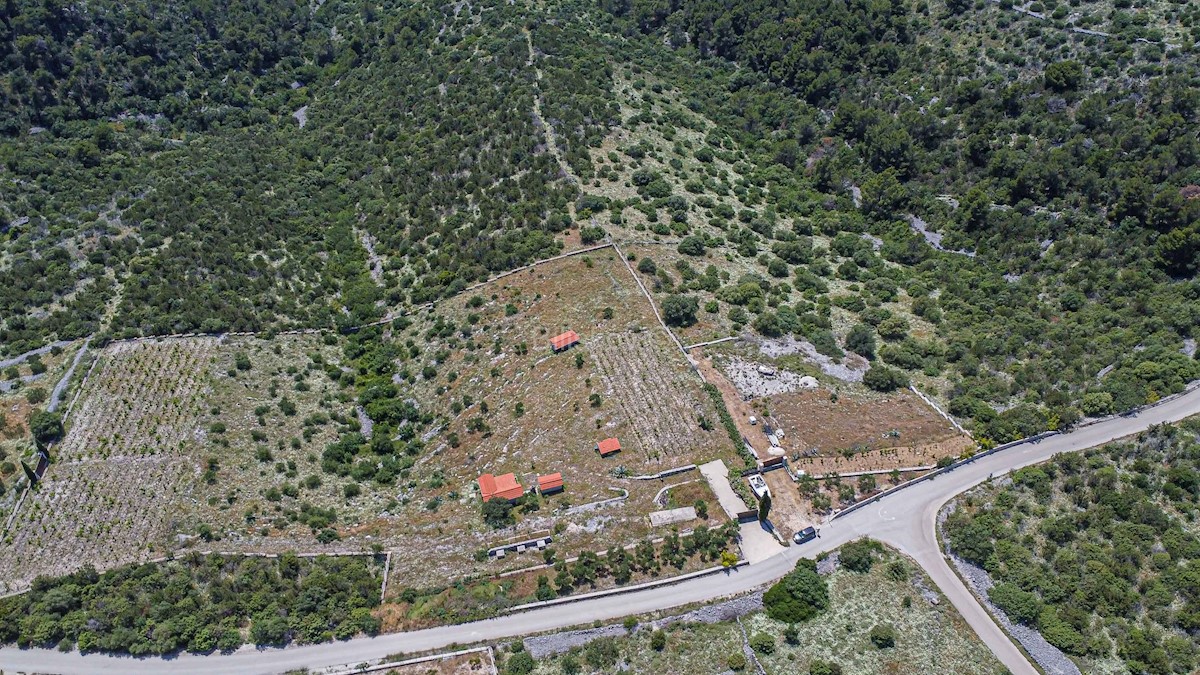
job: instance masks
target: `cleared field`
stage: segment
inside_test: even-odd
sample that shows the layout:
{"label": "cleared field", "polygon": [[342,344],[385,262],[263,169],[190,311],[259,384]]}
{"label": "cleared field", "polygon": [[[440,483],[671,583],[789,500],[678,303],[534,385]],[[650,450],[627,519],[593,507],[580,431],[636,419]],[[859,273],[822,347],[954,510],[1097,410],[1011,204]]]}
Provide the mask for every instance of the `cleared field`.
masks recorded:
{"label": "cleared field", "polygon": [[906,390],[885,394],[839,392],[835,399],[828,390],[818,389],[780,394],[755,401],[759,410],[775,419],[786,432],[785,443],[793,457],[799,454],[793,465],[814,475],[836,472],[871,470],[886,470],[934,464],[942,456],[957,456],[972,444],[971,439],[958,431],[914,394]]}
{"label": "cleared field", "polygon": [[[357,410],[339,339],[318,335],[165,339],[114,343],[102,351],[77,403],[46,480],[27,500],[0,548],[6,587],[24,588],[37,573],[69,571],[89,561],[101,568],[193,549],[253,553],[394,550],[391,588],[426,587],[445,579],[488,576],[542,562],[536,553],[495,561],[478,558],[479,550],[550,533],[563,557],[659,535],[646,520],[661,487],[689,481],[688,475],[644,482],[632,478],[685,464],[735,456],[698,377],[659,326],[624,264],[608,249],[508,276],[418,316],[406,329],[389,327],[384,339],[395,346],[400,367],[415,374],[396,379],[430,423],[412,452],[388,457],[362,456],[348,474],[332,473],[321,460],[327,446],[356,432],[371,440],[372,422]],[[497,531],[483,523],[475,479],[484,472],[513,473],[525,488],[535,484],[537,475],[561,471],[567,488],[561,494],[531,499],[516,511],[517,525]],[[565,353],[551,354],[548,337],[569,328],[579,331],[582,343]],[[619,437],[623,452],[603,459],[593,449],[599,439]],[[390,462],[394,478],[383,480],[377,469]],[[723,520],[714,507],[712,524]]]}
{"label": "cleared field", "polygon": [[[414,402],[436,417],[424,451],[412,468],[403,519],[393,514],[364,524],[363,534],[385,538],[408,532],[405,542],[427,541],[433,557],[394,556],[392,584],[430,585],[430,564],[444,575],[491,574],[541,563],[536,553],[481,563],[472,558],[479,549],[552,533],[563,555],[633,543],[653,533],[644,516],[657,508],[652,499],[663,485],[688,480],[679,476],[663,481],[636,481],[630,477],[734,454],[698,377],[659,326],[625,266],[610,249],[543,265],[505,278],[441,305],[389,337],[399,351],[420,352],[401,363],[404,370],[423,374],[408,381]],[[516,526],[495,532],[483,523],[475,478],[484,473],[514,473],[522,486],[534,485],[537,474],[562,472],[566,491],[537,500],[536,510],[518,509]],[[580,334],[580,344],[561,354],[552,354],[548,338],[569,329]],[[596,442],[611,435],[621,440],[622,452],[603,459],[594,450]],[[627,494],[625,500],[587,506]],[[708,431],[701,427],[701,417],[711,423]]]}

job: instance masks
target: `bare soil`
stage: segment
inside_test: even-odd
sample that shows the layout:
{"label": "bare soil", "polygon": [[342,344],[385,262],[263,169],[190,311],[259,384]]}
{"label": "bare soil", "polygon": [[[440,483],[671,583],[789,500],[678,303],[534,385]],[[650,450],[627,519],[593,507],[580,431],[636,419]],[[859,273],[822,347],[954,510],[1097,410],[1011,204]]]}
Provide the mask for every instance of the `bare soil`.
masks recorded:
{"label": "bare soil", "polygon": [[782,444],[794,459],[793,466],[817,476],[826,473],[914,467],[933,464],[944,455],[957,456],[973,442],[912,393],[904,389],[885,395],[841,392],[834,398],[828,389],[797,391],[755,400],[759,413],[776,421],[785,432]]}
{"label": "bare soil", "polygon": [[705,380],[719,390],[727,408],[743,438],[748,440],[753,447],[757,456],[760,461],[771,458],[771,444],[763,434],[759,425],[750,425],[749,418],[760,415],[749,402],[743,398],[732,384],[704,353],[704,348],[698,348],[691,351],[692,356]]}
{"label": "bare soil", "polygon": [[784,469],[767,472],[764,477],[772,497],[769,519],[785,541],[790,541],[792,536],[799,530],[819,522],[820,518],[814,513],[810,502],[801,496],[796,485]]}

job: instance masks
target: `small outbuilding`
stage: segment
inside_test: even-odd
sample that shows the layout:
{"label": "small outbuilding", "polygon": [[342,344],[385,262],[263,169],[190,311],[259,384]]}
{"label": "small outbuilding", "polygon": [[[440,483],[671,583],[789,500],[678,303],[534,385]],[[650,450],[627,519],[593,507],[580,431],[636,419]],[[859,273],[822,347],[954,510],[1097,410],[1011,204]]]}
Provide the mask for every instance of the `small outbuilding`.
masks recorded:
{"label": "small outbuilding", "polygon": [[572,329],[551,338],[551,344],[553,352],[562,352],[579,343],[579,335]]}
{"label": "small outbuilding", "polygon": [[596,449],[603,458],[621,451],[621,446],[619,440],[615,438],[608,438],[601,441],[596,445]]}
{"label": "small outbuilding", "polygon": [[561,473],[557,472],[551,474],[538,476],[538,492],[543,495],[564,491],[564,482]]}
{"label": "small outbuilding", "polygon": [[499,476],[494,476],[489,473],[480,476],[477,481],[483,501],[487,502],[494,498],[498,497],[511,502],[521,497],[524,493],[522,486],[518,483],[513,473],[504,474]]}

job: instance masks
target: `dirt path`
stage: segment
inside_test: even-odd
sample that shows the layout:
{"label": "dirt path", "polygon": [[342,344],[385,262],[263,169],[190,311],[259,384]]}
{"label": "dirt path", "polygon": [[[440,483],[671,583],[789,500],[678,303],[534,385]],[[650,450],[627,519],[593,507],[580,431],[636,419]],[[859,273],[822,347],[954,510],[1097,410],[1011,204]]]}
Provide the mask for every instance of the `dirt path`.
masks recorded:
{"label": "dirt path", "polygon": [[745,439],[748,439],[760,461],[771,458],[770,443],[758,426],[749,424],[749,418],[756,414],[748,402],[743,400],[736,389],[704,353],[693,351],[692,356],[696,363],[701,377],[707,382],[717,387],[739,431]]}
{"label": "dirt path", "polygon": [[47,353],[56,347],[63,347],[70,344],[70,341],[63,341],[61,340],[44,346],[4,360],[0,360],[0,369],[6,368],[23,362],[28,358],[37,355],[42,355]]}
{"label": "dirt path", "polygon": [[61,398],[66,389],[75,370],[88,348],[91,338],[89,337],[84,342],[76,354],[70,366],[56,385],[51,395],[47,406],[47,410],[53,412],[58,408],[61,403]]}
{"label": "dirt path", "polygon": [[[526,39],[528,54],[526,65],[533,68],[535,76],[535,86],[538,93],[534,95],[532,112],[536,126],[543,130],[546,138],[548,151],[552,154],[559,166],[562,174],[571,184],[580,185],[579,181],[563,158],[558,144],[556,134],[552,126],[546,122],[542,114],[541,100],[540,96],[542,76],[541,70],[537,68],[531,34],[527,27],[522,29]],[[572,204],[571,210],[574,217],[574,208]]]}

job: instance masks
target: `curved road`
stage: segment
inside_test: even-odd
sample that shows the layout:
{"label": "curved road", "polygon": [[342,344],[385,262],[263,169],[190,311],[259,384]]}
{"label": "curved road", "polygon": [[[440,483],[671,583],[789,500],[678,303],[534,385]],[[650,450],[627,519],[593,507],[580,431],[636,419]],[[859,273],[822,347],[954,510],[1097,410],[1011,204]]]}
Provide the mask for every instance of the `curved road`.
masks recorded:
{"label": "curved road", "polygon": [[887,496],[877,502],[825,525],[819,539],[791,548],[763,562],[728,573],[697,578],[676,584],[547,607],[484,621],[326,644],[274,649],[244,648],[232,654],[196,655],[184,654],[169,659],[84,655],[39,649],[0,648],[0,670],[99,674],[172,672],[187,675],[254,675],[303,668],[314,670],[381,659],[388,654],[439,649],[450,645],[488,641],[639,614],[739,594],[772,582],[791,570],[799,557],[811,557],[863,536],[873,537],[900,549],[918,561],[972,627],[1014,675],[1038,673],[952,571],[940,552],[934,529],[938,511],[949,499],[993,476],[1046,460],[1057,453],[1087,449],[1168,422],[1200,413],[1200,387],[1132,416],[1114,418],[1036,442],[1014,446]]}

